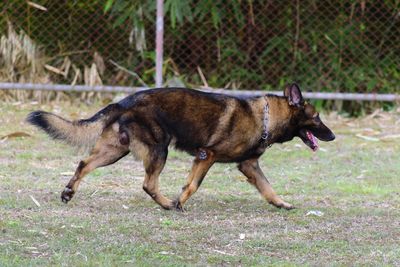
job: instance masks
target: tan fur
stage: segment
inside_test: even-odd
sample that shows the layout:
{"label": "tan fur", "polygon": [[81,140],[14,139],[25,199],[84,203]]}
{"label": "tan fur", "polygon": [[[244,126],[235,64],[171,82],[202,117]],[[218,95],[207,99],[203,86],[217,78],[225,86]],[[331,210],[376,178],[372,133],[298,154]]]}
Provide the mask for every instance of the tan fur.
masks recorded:
{"label": "tan fur", "polygon": [[218,127],[217,128],[213,134],[208,142],[207,147],[209,147],[213,145],[218,139],[221,135],[221,132],[225,132],[223,131],[226,130],[229,121],[236,107],[236,102],[232,100],[229,100],[227,104],[225,109],[223,113],[219,119]]}
{"label": "tan fur", "polygon": [[[209,145],[208,147],[214,151],[218,151],[215,156],[217,161],[222,160],[226,157],[238,157],[251,146],[259,141],[259,133],[261,133],[263,129],[264,108],[266,103],[266,99],[262,97],[251,101],[250,107],[254,116],[249,116],[238,111],[238,104],[234,101],[230,101],[220,121],[221,124],[212,136],[213,142],[210,144],[218,142],[216,146]],[[227,137],[226,134],[227,124],[233,116],[237,116],[237,125],[231,131]]]}
{"label": "tan fur", "polygon": [[184,204],[190,197],[192,195],[196,192],[210,167],[214,164],[215,160],[213,151],[204,150],[204,153],[206,153],[207,157],[205,160],[201,160],[198,156],[194,159],[191,170],[188,176],[186,185],[184,186],[181,194],[178,199],[176,203],[178,205],[177,208],[182,210]]}
{"label": "tan fur", "polygon": [[256,187],[262,196],[271,204],[277,207],[281,208],[290,209],[294,207],[291,204],[287,203],[280,198],[275,192],[267,179],[262,172],[259,166],[257,159],[252,159],[250,160],[244,161],[239,164],[239,169],[247,178],[249,183]]}
{"label": "tan fur", "polygon": [[[129,147],[133,154],[136,159],[139,160],[143,161],[148,160],[149,156],[149,150],[148,146],[147,146],[138,140],[137,139],[133,139],[135,140],[132,140]],[[147,163],[146,161],[145,164]]]}
{"label": "tan fur", "polygon": [[292,112],[288,103],[285,99],[278,98],[274,97],[268,97],[267,99],[269,108],[268,129],[271,132],[275,132],[277,127],[280,125],[287,123],[290,118],[291,118]]}
{"label": "tan fur", "polygon": [[51,126],[51,128],[55,129],[59,132],[62,132],[65,142],[73,146],[81,148],[84,147],[89,148],[93,147],[95,143],[103,131],[104,125],[102,121],[100,120],[93,123],[80,125],[79,126],[78,121],[68,121],[61,118],[53,114],[48,113],[44,115],[45,118]]}

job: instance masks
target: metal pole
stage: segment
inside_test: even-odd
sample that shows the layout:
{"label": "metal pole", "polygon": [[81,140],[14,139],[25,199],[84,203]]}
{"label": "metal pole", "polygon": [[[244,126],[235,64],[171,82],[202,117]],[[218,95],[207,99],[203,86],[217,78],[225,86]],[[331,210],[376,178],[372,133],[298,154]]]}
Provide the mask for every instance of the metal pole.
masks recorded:
{"label": "metal pole", "polygon": [[0,83],[0,90],[16,90],[39,91],[53,91],[76,92],[100,92],[115,93],[119,92],[124,93],[134,93],[140,91],[150,89],[147,87],[137,87],[117,86],[97,85],[93,86],[83,85],[54,84],[46,84],[24,83]]}
{"label": "metal pole", "polygon": [[156,87],[162,87],[162,83],[163,83],[162,79],[163,51],[163,43],[164,21],[163,17],[164,13],[163,8],[164,3],[163,0],[157,0],[157,8],[156,29],[156,66],[155,83]]}
{"label": "metal pole", "polygon": [[[0,90],[28,90],[55,91],[78,92],[86,92],[90,91],[95,92],[110,92],[114,93],[116,92],[133,93],[144,90],[151,89],[146,87],[109,86],[105,85],[92,86],[82,85],[52,84],[15,83],[4,83],[0,82]],[[400,94],[379,94],[339,93],[310,92],[302,92],[304,98],[309,99],[341,100],[356,101],[377,101],[400,102]],[[261,96],[267,94],[271,94],[282,95],[282,91],[267,91],[245,90],[231,90],[215,88],[216,89],[208,88],[196,88],[199,90],[206,92],[219,93],[237,96]]]}

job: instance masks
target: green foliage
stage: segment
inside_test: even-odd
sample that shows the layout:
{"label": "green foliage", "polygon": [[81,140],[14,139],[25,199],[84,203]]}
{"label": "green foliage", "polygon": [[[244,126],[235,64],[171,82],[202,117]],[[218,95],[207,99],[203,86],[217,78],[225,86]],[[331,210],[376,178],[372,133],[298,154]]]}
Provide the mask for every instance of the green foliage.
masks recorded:
{"label": "green foliage", "polygon": [[[386,93],[399,91],[400,66],[400,26],[398,16],[400,9],[400,0],[372,1],[345,0],[327,1],[272,1],[234,0],[230,1],[214,0],[164,0],[165,22],[165,39],[164,56],[173,67],[166,68],[166,77],[180,75],[189,86],[203,84],[196,67],[201,68],[210,86],[219,87],[233,87],[247,89],[277,89],[286,83],[296,80],[307,90],[313,91]],[[52,56],[73,51],[86,51],[70,59],[74,62],[91,62],[96,51],[105,59],[107,70],[103,81],[109,84],[116,83],[118,73],[108,62],[109,58],[142,76],[147,84],[153,84],[153,58],[154,44],[156,0],[132,0],[58,1],[38,0],[34,2],[46,7],[48,11],[44,12],[32,7],[22,0],[12,0],[0,3],[0,32],[6,31],[6,17],[18,28],[22,29],[35,41],[43,47],[46,55]],[[128,85],[137,85],[133,78],[126,78],[117,83]]]}
{"label": "green foliage", "polygon": [[189,22],[192,22],[193,17],[192,14],[190,3],[190,1],[172,0],[166,0],[165,3],[165,13],[170,15],[169,17],[171,24],[172,28],[176,28],[176,23],[182,24],[185,17],[186,18],[187,18]]}

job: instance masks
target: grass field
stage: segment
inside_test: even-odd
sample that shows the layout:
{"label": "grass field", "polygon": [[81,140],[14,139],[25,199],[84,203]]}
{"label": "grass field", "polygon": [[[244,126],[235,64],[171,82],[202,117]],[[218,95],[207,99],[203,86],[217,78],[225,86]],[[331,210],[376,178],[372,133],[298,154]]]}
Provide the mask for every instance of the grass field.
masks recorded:
{"label": "grass field", "polygon": [[[100,105],[72,107],[69,103],[41,106],[37,103],[23,104],[0,104],[0,137],[19,131],[31,135],[26,138],[16,134],[0,139],[0,266],[50,265],[55,266],[110,266],[235,265],[371,265],[400,265],[400,112],[383,113],[379,112],[361,119],[344,119],[333,114],[324,117],[338,138],[332,143],[320,143],[321,149],[315,154],[298,140],[282,145],[275,145],[262,156],[261,165],[276,191],[288,202],[298,208],[290,211],[276,209],[264,201],[253,187],[247,183],[234,164],[217,164],[212,167],[198,192],[186,203],[186,213],[162,210],[141,190],[144,172],[141,164],[129,156],[109,167],[98,169],[86,177],[74,199],[66,205],[60,201],[60,194],[83,155],[66,145],[57,143],[24,122],[24,118],[29,111],[43,109],[74,118],[90,116]],[[172,198],[179,194],[190,168],[191,158],[183,153],[170,151],[168,163],[161,176],[161,191]],[[310,213],[320,212],[322,217]]]}

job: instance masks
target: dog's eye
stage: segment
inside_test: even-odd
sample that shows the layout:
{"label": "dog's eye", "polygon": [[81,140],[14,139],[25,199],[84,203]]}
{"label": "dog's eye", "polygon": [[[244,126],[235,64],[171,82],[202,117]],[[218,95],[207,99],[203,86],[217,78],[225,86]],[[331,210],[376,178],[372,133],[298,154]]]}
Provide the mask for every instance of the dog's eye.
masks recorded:
{"label": "dog's eye", "polygon": [[320,124],[321,123],[321,119],[319,118],[319,114],[315,115],[317,116],[313,116],[313,122],[317,124]]}

